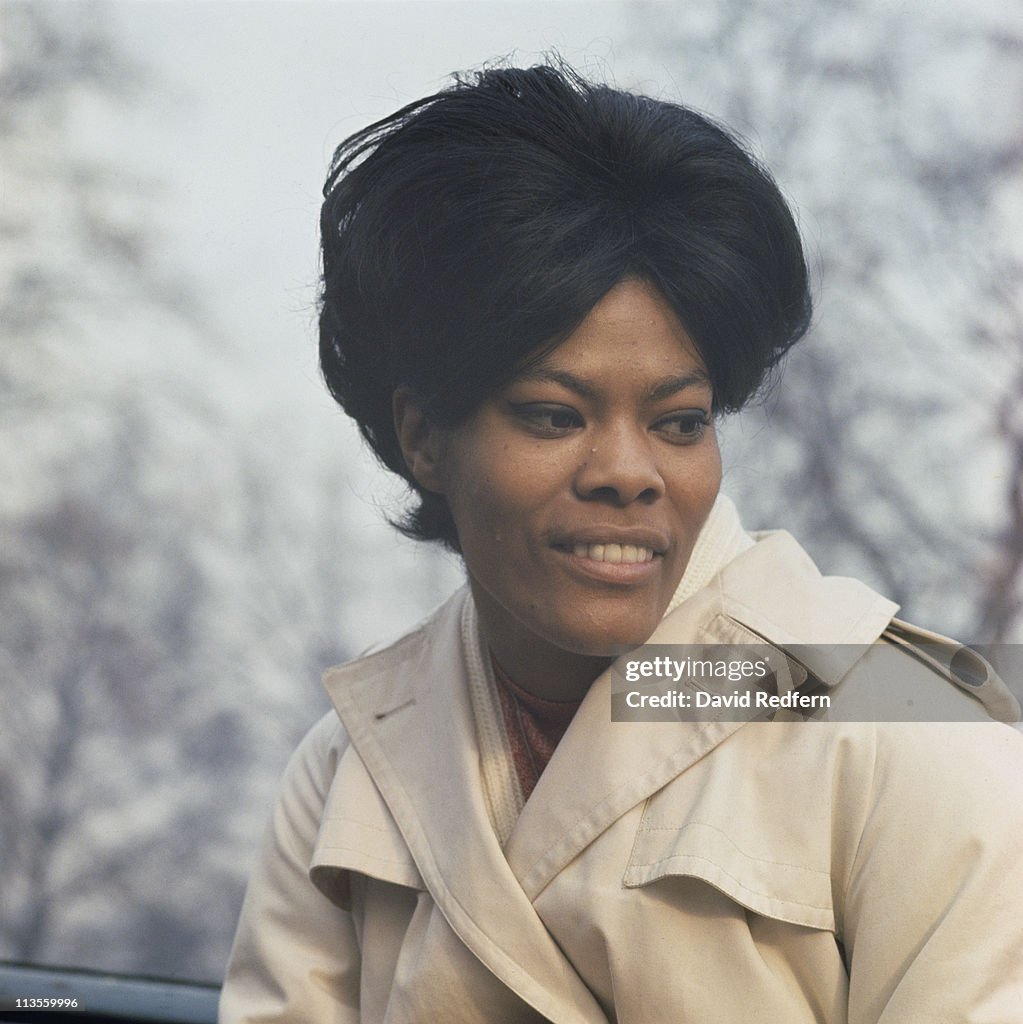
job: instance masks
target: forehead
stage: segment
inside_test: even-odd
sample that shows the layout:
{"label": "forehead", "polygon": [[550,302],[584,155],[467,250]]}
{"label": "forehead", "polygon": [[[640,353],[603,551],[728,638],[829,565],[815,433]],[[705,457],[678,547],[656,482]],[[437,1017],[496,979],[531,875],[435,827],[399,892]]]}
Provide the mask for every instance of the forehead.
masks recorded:
{"label": "forehead", "polygon": [[683,372],[707,381],[708,377],[697,347],[665,298],[653,285],[636,278],[626,278],[614,286],[593,308],[569,337],[526,371],[522,378],[546,377],[565,371],[572,373],[603,373],[618,374],[641,369],[648,373],[676,374]]}

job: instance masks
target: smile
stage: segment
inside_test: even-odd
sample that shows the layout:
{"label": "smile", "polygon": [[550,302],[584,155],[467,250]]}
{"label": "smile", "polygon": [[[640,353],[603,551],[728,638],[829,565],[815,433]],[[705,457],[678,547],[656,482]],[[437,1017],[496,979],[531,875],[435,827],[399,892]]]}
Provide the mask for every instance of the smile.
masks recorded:
{"label": "smile", "polygon": [[598,562],[618,564],[624,563],[628,564],[650,562],[656,556],[652,548],[628,544],[608,543],[604,544],[600,543],[587,544],[583,543],[575,543],[572,547],[572,551],[575,556]]}

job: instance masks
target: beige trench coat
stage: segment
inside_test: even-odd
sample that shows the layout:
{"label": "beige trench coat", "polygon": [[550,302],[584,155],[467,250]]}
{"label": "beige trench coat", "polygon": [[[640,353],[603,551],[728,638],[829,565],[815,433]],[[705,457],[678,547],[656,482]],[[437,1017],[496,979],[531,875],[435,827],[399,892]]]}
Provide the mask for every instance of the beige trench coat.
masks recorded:
{"label": "beige trench coat", "polygon": [[[464,590],[394,646],[327,674],[326,684],[336,710],[313,729],[290,762],[263,855],[251,880],[222,996],[221,1021],[234,1022],[437,1024],[732,1022],[890,1024],[1023,1022],[1023,736],[986,713],[1010,717],[1014,701],[995,679],[968,694],[907,654],[899,697],[952,706],[956,723],[765,722],[611,723],[609,672],[596,681],[502,850],[486,812],[459,630]],[[788,534],[770,534],[733,562],[706,588],[666,618],[651,641],[678,643],[765,638],[773,644],[867,645],[803,649],[802,662],[841,701],[884,702],[869,666],[896,607],[854,580],[823,578]]]}

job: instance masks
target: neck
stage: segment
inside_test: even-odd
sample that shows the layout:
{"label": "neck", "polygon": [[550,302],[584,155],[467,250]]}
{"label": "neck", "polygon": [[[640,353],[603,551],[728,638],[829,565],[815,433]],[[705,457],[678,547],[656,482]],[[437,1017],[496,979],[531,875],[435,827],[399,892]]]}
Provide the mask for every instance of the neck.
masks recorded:
{"label": "neck", "polygon": [[[595,680],[612,662],[610,657],[579,654],[562,649],[523,629],[508,628],[505,616],[494,616],[488,595],[479,593],[479,588],[473,585],[472,589],[477,609],[482,636],[493,657],[510,679],[519,687],[533,695],[547,700],[565,702],[582,700]],[[500,628],[497,622],[505,622]]]}
{"label": "neck", "polygon": [[537,697],[556,702],[577,702],[583,699],[594,681],[612,663],[610,658],[575,654],[555,649],[549,657],[534,649],[505,650],[500,644],[487,642],[496,661],[511,680],[520,688]]}

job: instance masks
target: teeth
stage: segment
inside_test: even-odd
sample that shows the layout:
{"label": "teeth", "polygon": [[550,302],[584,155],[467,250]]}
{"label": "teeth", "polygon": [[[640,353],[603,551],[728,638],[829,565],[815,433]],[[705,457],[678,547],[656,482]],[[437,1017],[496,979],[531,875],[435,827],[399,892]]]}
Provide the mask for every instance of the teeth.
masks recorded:
{"label": "teeth", "polygon": [[639,563],[651,561],[654,557],[654,551],[650,548],[626,544],[620,545],[615,543],[603,544],[592,544],[576,543],[573,547],[573,552],[576,556],[592,560],[613,563]]}

